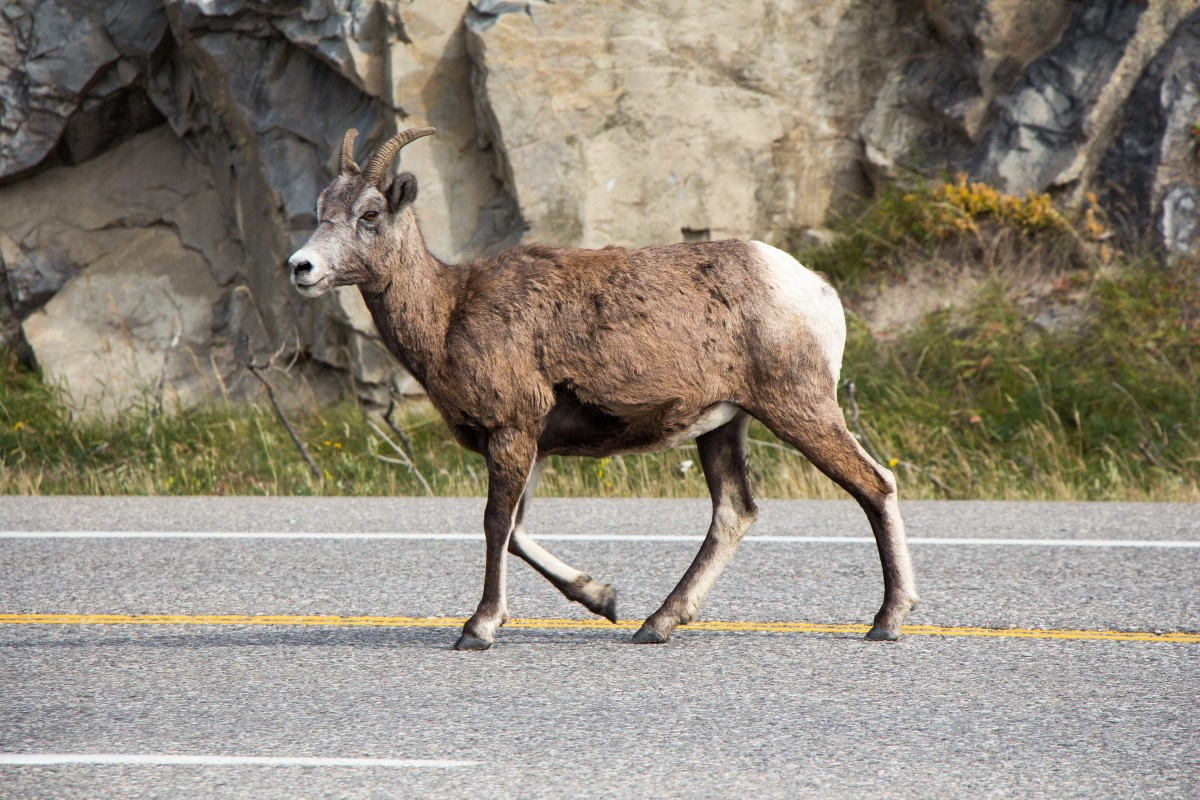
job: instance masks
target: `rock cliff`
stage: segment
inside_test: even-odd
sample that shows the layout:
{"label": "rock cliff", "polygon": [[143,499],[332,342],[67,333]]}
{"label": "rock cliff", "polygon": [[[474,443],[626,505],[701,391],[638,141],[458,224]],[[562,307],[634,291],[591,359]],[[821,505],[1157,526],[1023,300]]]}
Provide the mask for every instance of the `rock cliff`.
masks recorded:
{"label": "rock cliff", "polygon": [[1200,240],[1196,126],[1200,116],[1200,0],[911,0],[692,0],[607,3],[468,0],[130,0],[101,4],[75,0],[14,0],[0,12],[0,338],[36,360],[83,408],[120,409],[162,376],[185,405],[214,392],[233,368],[230,342],[244,332],[261,354],[299,346],[311,361],[350,374],[360,393],[374,402],[414,387],[383,349],[355,290],[342,290],[319,303],[301,303],[287,284],[282,261],[312,231],[315,195],[334,172],[337,146],[346,127],[361,129],[360,148],[371,148],[398,127],[431,123],[440,135],[404,151],[405,167],[422,177],[420,211],[430,250],[447,261],[469,259],[521,240],[588,246],[750,236],[782,244],[883,180],[963,170],[1013,191],[1052,191],[1070,203],[1096,191],[1126,237],[1186,252]]}

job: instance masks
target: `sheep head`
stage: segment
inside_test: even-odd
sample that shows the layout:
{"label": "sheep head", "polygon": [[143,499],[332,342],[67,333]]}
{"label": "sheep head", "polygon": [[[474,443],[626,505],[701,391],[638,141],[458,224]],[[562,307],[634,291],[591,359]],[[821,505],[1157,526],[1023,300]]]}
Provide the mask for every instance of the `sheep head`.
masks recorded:
{"label": "sheep head", "polygon": [[399,223],[417,197],[417,180],[410,172],[391,175],[391,166],[402,147],[419,138],[436,133],[434,128],[410,128],[395,135],[379,148],[364,169],[352,157],[357,130],[351,128],[343,138],[338,175],[320,195],[317,205],[317,229],[305,244],[288,259],[292,283],[305,297],[316,297],[339,285],[359,285],[369,292],[385,279],[380,268],[389,261],[385,255],[400,246],[404,233]]}

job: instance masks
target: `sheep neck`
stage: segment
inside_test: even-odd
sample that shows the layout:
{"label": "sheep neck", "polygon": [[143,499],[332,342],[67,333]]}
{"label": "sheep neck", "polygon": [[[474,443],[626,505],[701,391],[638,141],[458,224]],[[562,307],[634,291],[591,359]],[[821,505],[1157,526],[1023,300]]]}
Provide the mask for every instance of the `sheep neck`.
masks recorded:
{"label": "sheep neck", "polygon": [[427,250],[414,213],[408,208],[397,224],[400,245],[393,251],[389,264],[388,277],[380,291],[371,291],[362,286],[361,292],[366,305],[385,344],[411,374],[426,388],[431,368],[443,357],[445,340],[449,322],[455,279],[453,268],[440,262]]}

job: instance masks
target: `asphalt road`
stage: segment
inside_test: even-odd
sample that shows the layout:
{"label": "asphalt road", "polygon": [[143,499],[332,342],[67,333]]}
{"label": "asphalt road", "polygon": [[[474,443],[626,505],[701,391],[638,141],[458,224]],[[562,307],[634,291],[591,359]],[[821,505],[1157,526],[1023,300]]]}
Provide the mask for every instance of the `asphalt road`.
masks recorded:
{"label": "asphalt road", "polygon": [[[855,634],[681,629],[666,646],[633,646],[628,628],[504,628],[487,654],[453,652],[456,630],[447,627],[188,624],[0,624],[0,798],[188,797],[1180,797],[1200,797],[1200,642],[1155,641],[1153,633],[1200,630],[1200,508],[1176,505],[964,503],[904,503],[923,602],[909,622],[964,633],[962,626],[1068,630],[1059,638],[917,634],[894,644],[867,643]],[[481,500],[410,500],[0,498],[0,615],[59,614],[468,616],[482,580]],[[746,541],[701,611],[703,621],[868,623],[882,595],[878,564],[862,513],[848,503],[766,501],[758,524]],[[663,538],[704,532],[706,502],[540,500],[530,512],[530,530],[564,559],[618,586],[622,619],[638,619],[655,609],[689,563],[698,542]],[[577,620],[589,617],[515,560],[510,569],[509,606],[514,618]],[[322,537],[163,537],[169,531],[330,534]],[[1089,630],[1145,633],[1148,641],[1096,641]],[[100,754],[114,763],[47,764],[50,756],[93,758]],[[78,531],[141,531],[152,535],[104,537]],[[144,763],[148,758],[201,758],[198,763]],[[74,531],[76,535],[39,537],[36,531]],[[318,759],[365,759],[336,765]]]}

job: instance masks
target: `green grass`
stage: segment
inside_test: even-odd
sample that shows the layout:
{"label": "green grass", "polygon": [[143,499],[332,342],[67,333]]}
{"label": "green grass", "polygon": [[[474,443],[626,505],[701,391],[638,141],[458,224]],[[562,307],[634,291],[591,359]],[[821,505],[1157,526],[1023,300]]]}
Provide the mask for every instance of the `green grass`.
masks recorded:
{"label": "green grass", "polygon": [[[859,214],[841,221],[834,245],[801,253],[802,260],[830,275],[843,291],[852,312],[843,378],[854,381],[865,442],[896,470],[904,497],[1167,500],[1200,501],[1200,262],[1105,253],[1063,224],[1033,228],[989,215],[993,206],[1028,214],[1008,199],[972,188],[961,209],[949,204],[945,189],[885,193]],[[413,474],[369,428],[364,410],[349,400],[291,420],[322,473],[314,478],[269,405],[222,403],[156,418],[147,403],[110,421],[79,417],[32,371],[0,352],[0,493],[415,495],[425,490]],[[539,490],[543,495],[679,497],[707,495],[693,445],[664,453],[599,459],[549,459]],[[983,291],[967,306],[932,313],[905,330],[881,340],[854,311],[863,292],[883,282],[974,258],[985,279]],[[417,467],[437,495],[480,495],[486,488],[484,460],[458,446],[428,404],[416,400],[400,407],[394,419],[411,440]],[[750,461],[760,497],[841,497],[840,491],[756,423],[751,429]],[[1022,299],[1008,268],[1019,260],[1027,273],[1031,258],[1059,277],[1055,290],[1032,307]],[[1068,294],[1083,323],[1048,332],[1033,322],[1037,309],[1063,301]],[[1034,214],[1045,207],[1031,198]]]}
{"label": "green grass", "polygon": [[[852,311],[843,376],[855,381],[866,437],[885,460],[896,459],[906,495],[986,498],[1200,500],[1200,260],[1116,252],[1093,199],[1076,217],[1052,209],[1047,196],[1010,197],[962,179],[932,188],[886,190],[858,214],[838,220],[835,243],[800,254],[803,261],[829,275],[842,291],[850,309],[881,284],[904,280],[921,272],[974,273],[985,287],[968,306],[930,313],[899,335],[881,342]],[[1076,313],[1079,323],[1048,330],[1034,322],[1039,312],[1054,308]],[[1029,275],[1040,274],[1050,289],[1027,303]]]}
{"label": "green grass", "polygon": [[[1091,283],[1088,322],[1078,331],[1046,332],[1020,312],[998,281],[974,307],[958,313],[935,313],[895,343],[880,344],[860,325],[854,326],[846,359],[855,374],[868,435],[887,456],[922,465],[961,497],[1200,500],[1200,269],[1190,264],[1167,268],[1159,265],[1126,269]],[[930,495],[927,476],[915,470],[901,470],[916,493]]]}
{"label": "green grass", "polygon": [[[215,405],[157,419],[151,430],[149,412],[136,408],[115,421],[75,420],[62,401],[36,377],[6,356],[0,393],[0,449],[3,459],[0,494],[154,494],[423,495],[422,483],[399,460],[393,448],[370,430],[364,410],[348,400],[320,410],[319,414],[289,416],[323,476],[314,478],[269,404]],[[664,453],[596,459],[550,458],[540,484],[541,494],[592,496],[706,496],[705,485],[697,462],[695,447],[690,445]],[[484,460],[456,444],[435,411],[423,400],[403,404],[392,418],[411,441],[417,467],[436,496],[482,495],[487,487]],[[798,479],[820,480],[800,457],[770,442],[756,445],[754,463],[767,493],[795,494]],[[374,417],[393,443],[399,438]],[[836,497],[836,489],[829,485],[824,494]]]}

